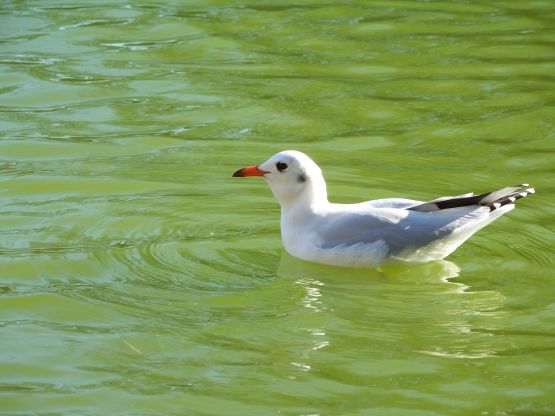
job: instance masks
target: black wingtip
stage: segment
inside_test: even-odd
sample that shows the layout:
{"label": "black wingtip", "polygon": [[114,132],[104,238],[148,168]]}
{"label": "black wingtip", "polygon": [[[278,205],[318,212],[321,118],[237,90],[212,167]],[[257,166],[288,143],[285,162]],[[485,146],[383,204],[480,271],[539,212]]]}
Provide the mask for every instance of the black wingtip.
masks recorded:
{"label": "black wingtip", "polygon": [[474,205],[486,207],[493,211],[505,205],[514,203],[517,200],[525,197],[531,194],[535,193],[535,189],[526,184],[522,184],[513,187],[503,188],[500,190],[476,195],[446,199],[439,201],[433,201],[412,207],[406,209],[423,212],[431,212],[440,210]]}
{"label": "black wingtip", "polygon": [[[487,205],[489,206],[491,212],[501,207],[509,204],[513,204],[516,200],[524,198],[529,195],[535,193],[535,188],[528,188],[523,190],[517,191],[505,196],[498,199]],[[530,186],[526,184],[520,186]]]}

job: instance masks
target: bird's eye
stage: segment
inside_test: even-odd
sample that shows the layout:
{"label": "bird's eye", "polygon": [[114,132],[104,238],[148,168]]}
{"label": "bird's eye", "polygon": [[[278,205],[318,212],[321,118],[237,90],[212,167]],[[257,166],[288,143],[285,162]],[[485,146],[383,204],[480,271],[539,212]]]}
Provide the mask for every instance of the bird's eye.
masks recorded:
{"label": "bird's eye", "polygon": [[278,171],[283,172],[286,168],[287,170],[288,165],[286,163],[282,162],[278,162],[277,161],[276,166],[278,170]]}

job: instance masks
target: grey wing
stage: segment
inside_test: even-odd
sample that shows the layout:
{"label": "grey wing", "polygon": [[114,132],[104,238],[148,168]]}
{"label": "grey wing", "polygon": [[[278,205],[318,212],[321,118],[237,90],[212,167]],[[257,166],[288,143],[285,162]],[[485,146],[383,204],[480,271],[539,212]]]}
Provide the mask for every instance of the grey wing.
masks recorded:
{"label": "grey wing", "polygon": [[[327,216],[316,228],[322,248],[384,242],[388,247],[390,256],[408,249],[419,249],[446,237],[456,244],[460,244],[478,230],[514,207],[513,203],[518,199],[523,198],[535,191],[526,184],[522,184],[479,195],[466,194],[455,197],[443,197],[426,203],[405,199],[386,199],[371,201],[353,206],[349,209],[339,210]],[[445,256],[457,246],[453,244],[445,249]],[[456,236],[448,236],[457,230]]]}
{"label": "grey wing", "polygon": [[376,208],[364,213],[339,213],[329,216],[317,231],[323,249],[339,246],[349,246],[362,243],[367,244],[382,240],[388,245],[390,254],[394,254],[409,248],[418,248],[423,247],[449,234],[454,230],[472,221],[487,217],[489,210],[484,208],[468,207],[461,207],[443,211],[431,212],[410,211],[405,209],[385,208]]}

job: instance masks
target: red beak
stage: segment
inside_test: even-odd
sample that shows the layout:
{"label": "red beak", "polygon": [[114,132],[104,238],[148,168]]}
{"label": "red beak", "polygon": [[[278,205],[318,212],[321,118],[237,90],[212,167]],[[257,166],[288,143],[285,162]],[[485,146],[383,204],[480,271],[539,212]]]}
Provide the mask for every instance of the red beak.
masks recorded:
{"label": "red beak", "polygon": [[235,177],[257,176],[262,176],[269,172],[261,170],[260,170],[258,166],[247,166],[235,172],[232,176]]}

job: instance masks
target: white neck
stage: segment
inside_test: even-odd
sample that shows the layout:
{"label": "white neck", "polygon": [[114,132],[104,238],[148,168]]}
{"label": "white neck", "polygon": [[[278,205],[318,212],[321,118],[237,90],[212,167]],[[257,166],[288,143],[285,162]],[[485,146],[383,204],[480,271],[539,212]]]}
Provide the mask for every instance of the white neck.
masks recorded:
{"label": "white neck", "polygon": [[303,226],[311,223],[310,218],[329,205],[327,198],[326,185],[324,180],[321,176],[315,181],[311,180],[307,181],[303,190],[290,198],[278,198],[281,206],[281,228],[282,240],[286,249],[290,254],[297,252],[297,246],[305,236]]}
{"label": "white neck", "polygon": [[290,196],[286,194],[276,195],[281,206],[282,216],[295,213],[299,214],[312,213],[316,212],[319,208],[328,204],[326,183],[321,175],[313,178],[306,182],[304,189],[298,193]]}

